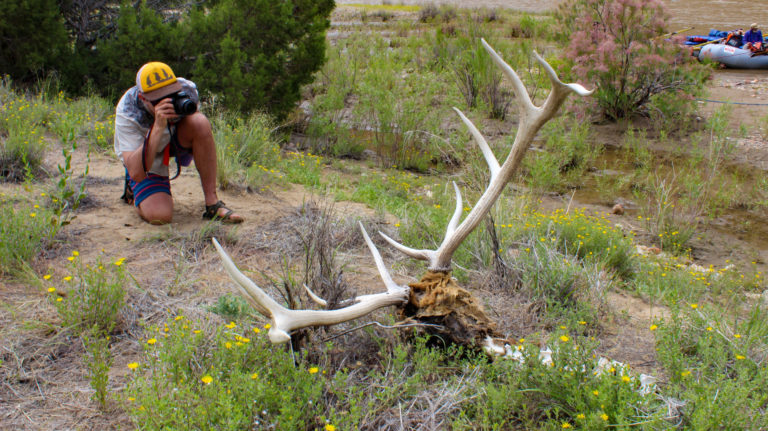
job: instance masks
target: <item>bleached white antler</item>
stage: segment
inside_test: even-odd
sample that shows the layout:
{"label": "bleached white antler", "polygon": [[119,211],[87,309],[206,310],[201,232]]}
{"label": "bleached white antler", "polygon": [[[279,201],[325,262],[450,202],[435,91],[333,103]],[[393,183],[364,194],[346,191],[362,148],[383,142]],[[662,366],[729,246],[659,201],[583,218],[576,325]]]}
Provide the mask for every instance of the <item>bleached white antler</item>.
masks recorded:
{"label": "bleached white antler", "polygon": [[[212,241],[222,260],[224,268],[236,284],[237,289],[256,310],[272,320],[268,334],[270,339],[274,343],[283,343],[290,340],[290,333],[295,330],[312,326],[327,326],[352,320],[366,315],[380,308],[404,303],[408,299],[409,288],[405,286],[400,286],[393,281],[386,267],[380,254],[361,224],[361,231],[372,254],[380,275],[387,289],[385,293],[358,296],[346,302],[352,304],[343,308],[334,310],[294,310],[286,308],[275,301],[257,285],[240,271],[215,238]],[[324,301],[311,292],[312,299],[316,302]]]}
{"label": "bleached white antler", "polygon": [[560,80],[554,70],[538,53],[534,52],[534,56],[545,70],[552,84],[552,88],[541,108],[534,105],[522,81],[517,74],[495,51],[483,38],[481,44],[511,82],[515,92],[520,115],[520,124],[514,142],[504,163],[500,166],[486,141],[471,121],[458,108],[454,109],[471,133],[480,148],[489,167],[491,178],[487,188],[463,222],[457,225],[462,209],[461,194],[455,184],[457,199],[457,207],[447,229],[446,235],[439,247],[435,250],[418,250],[402,245],[380,232],[383,237],[398,250],[413,258],[428,261],[430,271],[450,271],[452,255],[465,238],[476,228],[495,203],[506,185],[511,179],[539,129],[554,116],[568,95],[572,92],[582,96],[587,96],[593,93],[577,83],[565,84]]}

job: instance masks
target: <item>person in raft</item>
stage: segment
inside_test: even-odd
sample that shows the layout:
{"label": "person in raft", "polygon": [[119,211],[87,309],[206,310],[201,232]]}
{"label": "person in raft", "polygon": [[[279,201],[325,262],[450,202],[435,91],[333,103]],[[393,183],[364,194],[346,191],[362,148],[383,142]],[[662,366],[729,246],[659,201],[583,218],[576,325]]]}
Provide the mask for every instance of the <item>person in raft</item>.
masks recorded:
{"label": "person in raft", "polygon": [[172,222],[173,208],[169,172],[169,161],[171,156],[175,157],[177,166],[176,177],[182,166],[188,166],[193,160],[200,177],[205,203],[205,210],[202,215],[203,219],[219,220],[225,223],[240,223],[245,219],[227,207],[218,199],[216,189],[217,167],[216,150],[211,125],[207,117],[196,110],[199,99],[196,85],[190,81],[176,76],[168,65],[160,62],[150,62],[141,67],[136,76],[136,85],[127,90],[116,107],[114,146],[116,152],[125,167],[126,175],[123,199],[128,203],[134,203],[140,217],[151,224],[164,224]]}
{"label": "person in raft", "polygon": [[750,30],[745,33],[743,39],[744,44],[743,48],[755,52],[763,50],[763,37],[762,33],[759,29],[757,23],[752,23]]}

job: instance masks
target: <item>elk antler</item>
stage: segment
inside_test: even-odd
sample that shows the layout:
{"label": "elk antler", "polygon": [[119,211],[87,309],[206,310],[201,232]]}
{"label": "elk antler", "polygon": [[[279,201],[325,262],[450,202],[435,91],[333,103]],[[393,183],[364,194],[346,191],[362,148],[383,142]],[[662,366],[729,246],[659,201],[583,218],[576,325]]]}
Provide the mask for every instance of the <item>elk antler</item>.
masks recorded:
{"label": "elk antler", "polygon": [[552,89],[543,105],[539,107],[534,105],[522,81],[514,70],[501,58],[485,40],[481,39],[482,44],[493,60],[510,80],[514,88],[520,113],[519,129],[511,149],[504,163],[500,166],[483,136],[467,117],[458,109],[454,108],[473,136],[483,154],[490,169],[491,177],[488,187],[463,222],[458,224],[462,207],[461,193],[455,184],[457,207],[449,223],[444,240],[436,250],[418,250],[402,245],[384,234],[379,232],[390,244],[410,257],[429,262],[429,271],[450,271],[452,255],[465,238],[472,232],[490,210],[515,172],[538,131],[547,121],[553,117],[571,91],[583,96],[587,96],[593,93],[577,83],[566,84],[561,81],[553,69],[539,54],[534,51],[534,56],[544,69],[552,82]]}
{"label": "elk antler", "polygon": [[[410,288],[397,285],[392,279],[379,252],[360,222],[360,227],[366,242],[373,256],[381,277],[387,289],[387,293],[382,293],[359,296],[345,302],[351,304],[343,308],[334,310],[294,310],[285,308],[270,297],[258,286],[239,270],[214,237],[212,241],[222,260],[224,267],[231,277],[237,284],[237,289],[256,310],[272,319],[272,324],[268,334],[271,341],[276,344],[289,341],[291,331],[312,326],[326,326],[341,323],[361,317],[383,307],[402,304],[407,300]],[[314,302],[323,303],[324,301],[313,293],[305,286]]]}

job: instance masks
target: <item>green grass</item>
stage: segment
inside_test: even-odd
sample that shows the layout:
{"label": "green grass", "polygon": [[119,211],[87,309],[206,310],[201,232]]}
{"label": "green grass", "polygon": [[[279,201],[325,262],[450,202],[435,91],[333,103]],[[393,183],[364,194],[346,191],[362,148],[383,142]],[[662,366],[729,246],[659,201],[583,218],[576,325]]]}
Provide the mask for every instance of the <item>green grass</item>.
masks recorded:
{"label": "green grass", "polygon": [[63,327],[70,330],[76,335],[91,331],[92,338],[110,334],[118,323],[121,311],[125,304],[125,289],[127,282],[127,275],[122,268],[124,257],[110,263],[100,259],[92,263],[85,263],[79,256],[79,252],[75,250],[67,259],[69,262],[63,275],[59,273],[56,280],[48,274],[44,283],[47,287],[48,297],[57,310]]}
{"label": "green grass", "polygon": [[32,262],[39,252],[49,245],[56,231],[53,221],[54,217],[53,211],[46,206],[45,201],[46,196],[41,196],[37,199],[31,200],[25,197],[18,196],[10,197],[0,193],[0,217],[3,221],[0,225],[0,274],[6,275],[19,276],[28,265]]}

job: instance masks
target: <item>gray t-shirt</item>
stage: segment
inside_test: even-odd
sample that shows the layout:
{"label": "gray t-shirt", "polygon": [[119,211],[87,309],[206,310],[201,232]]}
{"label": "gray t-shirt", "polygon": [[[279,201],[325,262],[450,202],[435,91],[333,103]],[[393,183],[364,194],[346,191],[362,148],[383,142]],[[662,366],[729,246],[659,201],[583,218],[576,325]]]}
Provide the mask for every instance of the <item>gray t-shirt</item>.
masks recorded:
{"label": "gray t-shirt", "polygon": [[[154,117],[148,112],[143,103],[138,97],[138,87],[134,86],[123,95],[116,108],[114,146],[116,152],[120,160],[124,162],[122,153],[128,151],[134,151],[141,148],[154,121]],[[162,133],[160,146],[152,164],[147,171],[158,175],[169,176],[169,169],[163,162],[163,151],[170,141],[170,133],[167,127]],[[183,89],[195,103],[199,103],[199,98],[196,85],[191,81],[181,78],[177,78]],[[172,131],[176,126],[171,126]]]}

